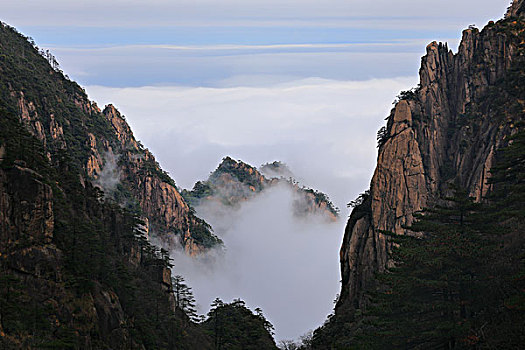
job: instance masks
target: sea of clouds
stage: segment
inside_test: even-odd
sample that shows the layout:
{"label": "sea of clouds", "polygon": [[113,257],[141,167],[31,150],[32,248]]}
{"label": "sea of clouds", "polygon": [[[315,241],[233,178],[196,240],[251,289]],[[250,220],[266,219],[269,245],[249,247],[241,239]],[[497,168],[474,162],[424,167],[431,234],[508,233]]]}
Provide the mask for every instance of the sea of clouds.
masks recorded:
{"label": "sea of clouds", "polygon": [[165,86],[160,87],[114,88],[95,86],[86,87],[90,97],[102,104],[111,103],[116,105],[126,117],[137,137],[154,153],[161,164],[174,178],[179,187],[191,188],[196,181],[206,179],[226,155],[257,166],[270,161],[279,160],[288,164],[303,184],[327,193],[339,208],[344,208],[347,203],[368,187],[376,159],[376,132],[385,122],[397,94],[416,85],[417,77],[391,79],[376,79],[365,81],[336,81],[321,79],[305,79],[297,81],[259,86],[238,86],[221,88]]}
{"label": "sea of clouds", "polygon": [[275,160],[284,161],[302,184],[325,192],[341,210],[341,218],[334,224],[314,215],[301,219],[294,216],[292,203],[295,199],[288,186],[272,187],[235,209],[211,201],[197,208],[197,214],[211,224],[215,233],[225,242],[225,250],[213,251],[195,260],[176,250],[172,251],[175,273],[183,275],[194,290],[200,312],[205,315],[213,298],[219,297],[228,302],[235,298],[243,298],[251,308],[261,307],[267,317],[276,326],[276,339],[296,339],[304,333],[321,325],[333,308],[333,301],[339,289],[339,251],[348,212],[345,204],[367,189],[374,168],[376,155],[376,131],[384,124],[396,95],[416,84],[417,77],[360,81],[337,81],[322,79],[305,79],[289,82],[257,82],[255,78],[237,77],[221,87],[190,87],[172,86],[129,88],[87,87],[90,97],[102,104],[111,102],[117,106],[126,117],[137,137],[154,153],[161,164],[175,179],[179,187],[191,188],[196,181],[206,179],[226,154],[256,166]]}

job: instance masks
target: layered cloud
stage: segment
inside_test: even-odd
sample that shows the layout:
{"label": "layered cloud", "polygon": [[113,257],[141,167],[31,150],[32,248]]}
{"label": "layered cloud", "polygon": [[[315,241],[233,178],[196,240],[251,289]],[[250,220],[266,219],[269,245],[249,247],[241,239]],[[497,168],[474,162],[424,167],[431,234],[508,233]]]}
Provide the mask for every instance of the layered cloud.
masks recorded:
{"label": "layered cloud", "polygon": [[447,0],[435,1],[425,0],[421,1],[401,0],[394,2],[387,0],[377,0],[372,2],[364,0],[341,1],[335,0],[318,1],[314,0],[251,0],[247,1],[235,0],[216,1],[210,0],[175,0],[127,1],[119,0],[105,1],[99,0],[81,1],[53,0],[44,2],[37,0],[27,0],[23,2],[26,15],[22,14],[20,1],[6,0],[3,4],[3,14],[9,19],[18,21],[20,25],[86,26],[119,27],[169,26],[179,25],[206,26],[252,25],[257,21],[272,26],[310,23],[315,26],[332,26],[337,19],[347,26],[349,20],[366,20],[376,28],[383,26],[391,20],[408,29],[416,20],[431,19],[447,18],[451,19],[496,16],[501,16],[511,1],[505,0]]}
{"label": "layered cloud", "polygon": [[424,1],[356,0],[346,1],[334,0],[320,1],[306,0],[264,1],[260,0],[240,1],[183,0],[169,1],[67,1],[55,0],[45,2],[33,0],[23,1],[6,0],[2,2],[2,19],[34,38],[40,46],[50,48],[69,75],[83,85],[132,86],[171,84],[198,86],[214,86],[234,75],[270,75],[269,79],[291,80],[312,77],[343,80],[362,80],[374,78],[390,78],[409,75],[417,70],[419,58],[424,52],[425,44],[432,40],[448,41],[451,48],[455,48],[462,29],[472,24],[484,25],[489,19],[498,19],[503,13],[511,0],[459,0]]}
{"label": "layered cloud", "polygon": [[306,79],[285,83],[254,86],[246,86],[245,82],[254,83],[258,80],[257,76],[232,77],[226,85],[231,87],[212,88],[172,87],[111,88],[96,86],[86,87],[89,95],[101,104],[113,103],[125,114],[137,135],[156,155],[163,167],[173,174],[179,186],[190,189],[197,180],[206,179],[208,175],[219,163],[224,156],[228,155],[256,166],[270,161],[281,160],[288,164],[293,172],[303,176],[301,180],[304,184],[327,193],[341,209],[345,204],[367,188],[375,162],[376,152],[375,142],[376,132],[383,124],[399,91],[411,88],[418,82],[416,77],[359,81],[338,81],[319,79]]}

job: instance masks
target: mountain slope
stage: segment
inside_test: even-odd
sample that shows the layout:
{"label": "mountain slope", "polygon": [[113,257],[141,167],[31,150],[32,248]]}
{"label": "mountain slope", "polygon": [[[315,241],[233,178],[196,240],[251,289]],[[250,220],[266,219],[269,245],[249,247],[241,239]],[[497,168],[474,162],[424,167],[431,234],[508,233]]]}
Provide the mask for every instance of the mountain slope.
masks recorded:
{"label": "mountain slope", "polygon": [[71,349],[134,348],[167,348],[177,344],[188,348],[197,338],[207,349],[208,337],[198,330],[174,304],[171,289],[171,275],[169,262],[165,255],[146,241],[143,225],[139,217],[102,198],[102,193],[88,181],[81,181],[80,173],[67,153],[61,154],[54,164],[50,164],[41,142],[28,132],[20,122],[19,117],[7,112],[1,100],[0,105],[0,322],[0,344],[6,349],[52,348]]}
{"label": "mountain slope", "polygon": [[52,162],[56,162],[59,154],[65,152],[69,154],[83,181],[99,179],[98,185],[103,188],[107,196],[137,212],[144,218],[152,233],[173,244],[180,243],[191,256],[220,243],[205,222],[195,216],[178,192],[172,179],[160,167],[151,153],[136,141],[123,116],[110,104],[102,111],[90,100],[80,86],[64,77],[52,55],[48,52],[39,53],[37,47],[3,23],[0,27],[0,70],[1,74],[0,97],[8,111],[18,116],[32,135],[42,142],[46,156]]}
{"label": "mountain slope", "polygon": [[[514,0],[505,17],[496,23],[491,22],[481,31],[475,28],[465,30],[457,53],[453,54],[445,44],[433,42],[427,46],[427,54],[421,59],[420,84],[414,89],[400,93],[386,125],[378,131],[378,152],[377,165],[369,188],[350,204],[354,206],[346,227],[340,254],[342,285],[333,315],[314,332],[313,349],[382,348],[386,347],[425,348],[432,343],[448,348],[514,348],[521,343],[524,326],[523,279],[525,248],[523,236],[523,176],[515,174],[523,165],[523,139],[525,115],[525,1]],[[486,277],[468,271],[468,256],[479,254],[446,242],[444,247],[428,245],[433,235],[419,228],[417,234],[409,229],[415,222],[420,223],[425,219],[415,220],[424,208],[446,208],[451,214],[450,201],[457,193],[457,188],[479,203],[472,208],[485,208],[479,229],[486,242],[493,241],[495,246],[482,247],[485,259],[474,264]],[[481,285],[488,289],[476,292],[490,298],[476,305],[461,302],[478,295],[448,295],[428,281],[440,279],[447,286],[456,286],[445,272],[443,256],[457,256],[451,272],[466,271],[468,291]],[[416,268],[410,269],[412,261],[421,270],[430,267],[432,274],[414,278]],[[452,213],[453,220],[445,224],[461,225],[463,216]],[[429,315],[453,304],[454,308],[429,319]],[[418,289],[434,290],[434,294],[414,296]],[[446,327],[440,320],[455,321]],[[447,329],[462,330],[455,334],[447,333]],[[408,276],[399,272],[410,268]],[[403,235],[416,236],[404,240]],[[416,303],[427,299],[427,304]],[[383,303],[394,300],[396,304]]]}
{"label": "mountain slope", "polygon": [[[149,235],[155,235],[165,242],[182,246],[191,256],[220,243],[203,220],[197,218],[178,192],[172,179],[160,168],[152,154],[135,139],[123,116],[111,104],[102,111],[88,99],[84,91],[64,75],[50,52],[39,52],[34,43],[1,22],[0,27],[0,348],[5,349],[57,348],[61,349],[213,349],[212,332],[202,323],[196,323],[197,316],[188,304],[182,305],[176,297],[168,252],[149,243]],[[225,338],[243,332],[259,336],[235,340],[240,349],[262,339],[267,348],[276,348],[265,319],[245,308],[243,315],[252,319],[241,327],[233,320],[222,334]],[[193,299],[188,287],[185,300]]]}
{"label": "mountain slope", "polygon": [[[180,227],[205,226],[203,222],[193,216],[174,188],[172,181],[158,166],[149,152],[136,143],[126,123],[109,106],[103,113],[89,101],[81,88],[63,76],[50,54],[45,53],[47,60],[22,36],[2,22],[0,30],[0,345],[6,349],[54,348],[67,349],[122,349],[127,348],[148,349],[172,348],[176,345],[183,348],[211,348],[210,338],[175,305],[172,292],[170,264],[167,254],[147,242],[148,227],[157,228],[178,218]],[[146,181],[148,193],[162,190],[164,203],[151,203],[152,208],[167,212],[172,208],[179,208],[177,213],[172,212],[158,219],[150,215],[152,225],[148,226],[148,208],[141,209],[146,196],[140,197],[141,183],[136,181]],[[117,158],[110,155],[119,155],[114,171],[119,177],[103,179],[104,169]],[[198,242],[187,229],[184,239]],[[141,179],[130,179],[134,172],[142,171]],[[127,187],[126,181],[137,186],[136,192]],[[130,174],[121,182],[121,174]],[[139,200],[133,201],[134,192]]]}
{"label": "mountain slope", "polygon": [[481,32],[475,28],[465,30],[457,53],[453,54],[446,45],[433,42],[427,46],[427,54],[421,59],[420,84],[416,89],[401,93],[400,99],[389,116],[387,126],[378,133],[380,145],[376,169],[371,182],[369,193],[363,195],[362,204],[354,209],[348,222],[341,250],[342,288],[336,310],[354,310],[362,308],[366,303],[363,292],[374,283],[374,274],[388,267],[389,245],[383,231],[409,233],[405,227],[412,223],[416,212],[436,204],[439,197],[449,193],[449,184],[453,182],[464,188],[479,201],[492,189],[488,181],[496,150],[506,144],[509,136],[517,132],[517,123],[524,118],[525,88],[525,29],[523,1],[515,1],[506,18],[496,23],[489,23]]}

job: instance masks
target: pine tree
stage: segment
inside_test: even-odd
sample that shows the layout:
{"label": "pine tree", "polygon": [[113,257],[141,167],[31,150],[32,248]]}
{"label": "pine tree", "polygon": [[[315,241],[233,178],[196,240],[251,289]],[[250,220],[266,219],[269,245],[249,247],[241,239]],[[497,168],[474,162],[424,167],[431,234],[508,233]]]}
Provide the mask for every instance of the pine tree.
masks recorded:
{"label": "pine tree", "polygon": [[410,228],[416,235],[390,235],[394,244],[392,255],[395,266],[379,277],[386,287],[381,292],[377,293],[370,314],[374,316],[375,337],[363,339],[373,348],[393,347],[398,348],[455,348],[468,344],[473,317],[484,307],[479,299],[483,297],[482,290],[490,284],[486,272],[479,263],[490,256],[490,245],[481,233],[478,216],[479,204],[474,203],[464,190],[456,189],[453,196],[446,198],[445,204],[424,211]]}
{"label": "pine tree", "polygon": [[215,336],[215,349],[242,350],[248,350],[277,349],[271,333],[273,327],[262,314],[262,310],[258,308],[255,314],[246,306],[245,302],[240,299],[235,299],[229,304],[222,302],[218,297],[212,304],[211,310],[208,314],[208,319],[201,325]]}
{"label": "pine tree", "polygon": [[195,303],[195,299],[191,288],[185,282],[184,277],[177,275],[172,278],[173,294],[174,294],[176,306],[182,310],[188,317],[192,322],[197,323],[201,320],[200,319],[197,313]]}
{"label": "pine tree", "polygon": [[222,331],[222,320],[221,316],[220,309],[224,307],[224,302],[218,297],[212,302],[210,310],[208,314],[209,319],[213,319],[213,327],[214,341],[215,349],[220,349],[221,345]]}

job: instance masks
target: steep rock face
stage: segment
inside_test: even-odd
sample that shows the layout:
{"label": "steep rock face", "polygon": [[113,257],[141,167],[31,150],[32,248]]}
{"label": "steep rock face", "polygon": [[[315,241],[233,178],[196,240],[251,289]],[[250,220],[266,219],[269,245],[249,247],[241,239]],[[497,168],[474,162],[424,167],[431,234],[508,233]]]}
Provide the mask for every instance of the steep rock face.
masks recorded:
{"label": "steep rock face", "polygon": [[[140,207],[142,213],[148,220],[151,231],[159,236],[170,244],[182,243],[183,248],[189,255],[193,256],[220,242],[208,231],[209,240],[195,239],[192,231],[200,226],[205,231],[209,229],[205,223],[194,215],[176,188],[169,175],[162,170],[149,150],[145,149],[136,141],[128,124],[113,105],[109,105],[104,109],[103,114],[110,123],[120,144],[115,150],[110,147],[104,149],[107,158],[116,157],[114,151],[118,156],[116,173],[119,182],[123,182]],[[92,175],[94,179],[99,179],[103,170],[102,162],[97,162]],[[94,159],[103,158],[96,149],[92,149]]]}
{"label": "steep rock face", "polygon": [[[195,216],[179,193],[174,182],[166,172],[162,170],[152,154],[135,139],[130,127],[114,106],[108,105],[102,112],[95,103],[90,101],[84,91],[77,84],[66,79],[61,72],[55,69],[26,41],[21,41],[14,46],[8,28],[2,24],[0,32],[0,51],[2,55],[0,62],[1,81],[0,96],[10,111],[18,116],[29,132],[43,144],[48,159],[55,163],[65,156],[73,159],[82,172],[82,181],[93,181],[106,192],[106,196],[131,210],[138,212],[149,221],[151,233],[172,244],[180,244],[191,256],[208,248],[220,243],[205,222]],[[32,61],[32,66],[24,65],[22,60]],[[26,57],[19,57],[23,51]]]}
{"label": "steep rock face", "polygon": [[465,30],[457,53],[453,54],[446,45],[433,42],[426,47],[427,54],[421,59],[420,84],[416,89],[402,93],[379,140],[380,145],[376,169],[371,182],[369,193],[363,195],[362,203],[354,209],[348,222],[340,253],[342,280],[342,289],[335,313],[362,308],[367,304],[363,292],[374,283],[374,273],[385,269],[388,265],[389,245],[383,231],[389,231],[401,234],[410,234],[406,227],[413,223],[413,214],[436,203],[439,197],[447,194],[452,180],[466,189],[479,201],[491,190],[487,181],[496,150],[507,143],[508,136],[516,132],[516,121],[523,120],[525,100],[523,94],[524,32],[523,11],[524,1],[514,1],[505,19],[495,24],[491,22],[480,32],[474,28]]}
{"label": "steep rock face", "polygon": [[28,241],[32,241],[38,243],[50,243],[53,235],[54,221],[52,197],[52,192],[50,187],[42,182],[38,179],[39,175],[30,169],[17,165],[8,171],[0,170],[0,183],[2,186],[2,191],[0,191],[0,221],[1,233],[4,241],[0,243],[4,248],[18,244],[21,240]]}
{"label": "steep rock face", "polygon": [[52,243],[54,227],[53,198],[51,188],[42,182],[42,176],[30,169],[16,165],[10,169],[0,169],[0,235],[2,239],[0,243],[0,250],[3,262],[9,262],[10,269],[35,278],[51,278],[56,280],[60,278],[60,272],[57,267],[60,253]]}
{"label": "steep rock face", "polygon": [[[50,186],[42,182],[45,178],[33,170],[19,165],[0,170],[0,235],[2,239],[0,245],[2,276],[17,276],[24,285],[24,293],[33,294],[33,302],[41,303],[49,314],[50,323],[55,325],[50,332],[59,332],[63,327],[62,322],[67,319],[78,326],[79,336],[82,340],[82,345],[88,348],[92,346],[88,328],[84,328],[77,323],[81,317],[83,325],[90,324],[96,327],[102,319],[97,318],[94,309],[108,308],[107,317],[114,319],[114,323],[121,324],[125,318],[122,314],[110,309],[105,300],[94,300],[88,296],[78,303],[87,303],[91,306],[81,311],[73,311],[73,305],[68,302],[73,297],[70,292],[64,288],[63,273],[63,255],[53,242],[54,227],[53,192]],[[34,336],[22,332],[14,336],[0,326],[4,346],[21,348],[29,348]],[[127,330],[120,330],[123,332],[113,344],[127,339]],[[115,294],[111,303],[120,309],[119,298]],[[15,283],[11,282],[15,299],[20,292],[16,290]],[[4,324],[9,324],[9,314],[4,313]],[[103,322],[99,325],[104,326]]]}
{"label": "steep rock face", "polygon": [[[166,257],[145,241],[144,236],[147,232],[147,223],[140,220],[136,216],[111,202],[104,201],[100,192],[88,182],[81,183],[79,173],[72,170],[74,164],[64,158],[56,168],[48,162],[41,142],[30,134],[18,117],[0,108],[0,300],[2,321],[0,325],[1,343],[5,349],[25,349],[48,347],[98,349],[103,348],[122,348],[122,343],[131,348],[143,349],[154,346],[145,338],[139,339],[129,331],[134,328],[142,334],[152,336],[156,333],[160,349],[170,342],[185,343],[183,337],[168,339],[167,330],[173,334],[182,332],[173,322],[187,322],[176,306],[172,292],[171,273]],[[148,326],[161,312],[154,330],[135,321],[148,320]],[[160,339],[161,327],[171,322]],[[154,311],[154,303],[161,311]]]}

